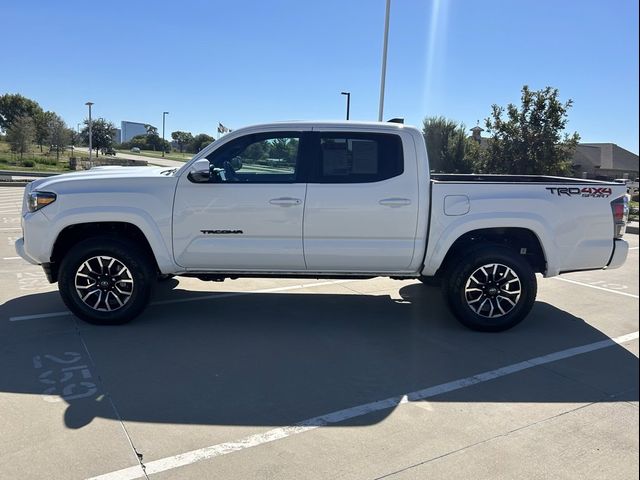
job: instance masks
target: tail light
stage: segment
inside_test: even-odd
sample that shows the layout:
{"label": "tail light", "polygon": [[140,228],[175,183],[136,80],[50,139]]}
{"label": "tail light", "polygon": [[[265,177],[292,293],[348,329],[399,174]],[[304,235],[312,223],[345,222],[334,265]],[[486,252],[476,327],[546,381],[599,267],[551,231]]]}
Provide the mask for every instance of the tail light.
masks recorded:
{"label": "tail light", "polygon": [[618,198],[611,202],[611,205],[614,222],[614,238],[622,238],[625,232],[629,214],[629,199],[627,195]]}

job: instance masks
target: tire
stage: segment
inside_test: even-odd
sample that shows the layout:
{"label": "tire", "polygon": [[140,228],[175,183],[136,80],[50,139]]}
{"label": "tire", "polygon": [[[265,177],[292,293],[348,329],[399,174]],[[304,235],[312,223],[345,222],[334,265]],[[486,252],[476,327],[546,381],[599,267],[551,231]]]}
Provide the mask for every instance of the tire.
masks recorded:
{"label": "tire", "polygon": [[132,242],[109,236],[100,236],[86,239],[73,246],[61,262],[58,280],[60,294],[65,304],[76,316],[89,323],[99,325],[117,325],[127,323],[139,315],[148,304],[153,284],[157,276],[148,254]]}
{"label": "tire", "polygon": [[528,315],[534,304],[537,292],[537,284],[534,271],[528,262],[510,248],[499,246],[483,246],[469,252],[448,268],[446,276],[443,280],[443,293],[453,313],[462,324],[473,330],[489,332],[497,332],[509,329],[521,322]]}

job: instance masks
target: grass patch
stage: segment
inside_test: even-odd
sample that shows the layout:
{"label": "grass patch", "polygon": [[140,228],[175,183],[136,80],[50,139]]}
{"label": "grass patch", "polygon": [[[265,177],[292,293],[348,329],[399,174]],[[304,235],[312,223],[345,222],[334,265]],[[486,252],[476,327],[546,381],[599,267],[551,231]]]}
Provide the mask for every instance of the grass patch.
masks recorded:
{"label": "grass patch", "polygon": [[[21,158],[20,155],[12,152],[10,146],[7,142],[0,141],[0,170],[21,170],[26,171],[31,170],[35,171],[58,172],[65,172],[70,171],[69,164],[70,151],[60,152],[59,158],[56,158],[55,152],[50,152],[44,148],[42,153],[37,145],[33,145]],[[88,156],[77,151],[73,153],[75,157]]]}

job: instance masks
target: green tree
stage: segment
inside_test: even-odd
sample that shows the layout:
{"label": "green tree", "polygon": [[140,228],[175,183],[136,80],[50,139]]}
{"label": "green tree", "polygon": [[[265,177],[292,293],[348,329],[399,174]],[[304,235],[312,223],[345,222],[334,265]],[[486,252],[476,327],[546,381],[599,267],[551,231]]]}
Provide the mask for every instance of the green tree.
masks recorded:
{"label": "green tree", "polygon": [[193,141],[193,135],[189,132],[177,131],[171,132],[171,137],[178,145],[180,153],[183,153],[183,148]]}
{"label": "green tree", "polygon": [[467,137],[465,141],[466,142],[464,158],[465,163],[473,167],[472,168],[473,172],[482,172],[486,171],[486,159],[487,153],[484,147],[471,137]]}
{"label": "green tree", "polygon": [[[116,129],[113,123],[108,121],[103,118],[99,118],[92,121],[92,148],[96,148],[96,156],[98,156],[99,150],[104,148],[108,148],[113,145]],[[89,145],[89,136],[88,119],[83,122],[85,126],[80,135],[85,143]]]}
{"label": "green tree", "polygon": [[7,131],[12,122],[18,117],[27,116],[31,117],[33,119],[38,113],[42,112],[42,109],[38,103],[19,94],[7,94],[0,96],[0,130]]}
{"label": "green tree", "polygon": [[140,149],[141,150],[145,150],[149,148],[147,148],[146,135],[139,135],[135,136],[128,142],[130,146],[129,148],[133,148],[136,147]]}
{"label": "green tree", "polygon": [[74,147],[79,145],[81,141],[80,134],[79,132],[72,128],[67,128],[67,133],[69,140],[70,144],[74,146]]}
{"label": "green tree", "polygon": [[41,153],[43,150],[43,145],[50,141],[50,124],[56,117],[59,118],[54,112],[48,111],[39,111],[32,117],[34,122],[35,132],[35,141],[39,146]]}
{"label": "green tree", "polygon": [[[163,140],[159,136],[151,134],[144,134],[142,135],[138,135],[134,137],[128,142],[121,144],[121,148],[131,148],[136,147],[142,150],[162,150]],[[171,151],[171,143],[165,140],[164,143],[166,152]]]}
{"label": "green tree", "polygon": [[65,148],[65,146],[70,142],[69,130],[60,116],[53,114],[53,116],[50,120],[48,126],[49,133],[48,137],[50,141],[51,145],[55,146],[56,152],[56,159],[59,160],[60,150]]}
{"label": "green tree", "polygon": [[35,129],[33,121],[31,117],[27,115],[24,115],[13,118],[11,123],[7,131],[6,137],[11,146],[12,151],[19,153],[22,161],[24,153],[29,151],[29,147],[33,140],[34,139]]}
{"label": "green tree", "polygon": [[249,159],[256,161],[261,160],[268,158],[269,154],[268,145],[266,141],[262,141],[258,142],[255,142],[249,145],[242,153],[244,158]]}
{"label": "green tree", "polygon": [[163,142],[164,144],[164,149],[167,153],[171,150],[171,146],[169,142],[160,138],[157,134],[151,133],[146,135],[145,141],[147,150],[161,151],[163,148]]}
{"label": "green tree", "polygon": [[551,87],[532,92],[526,84],[522,89],[520,108],[510,103],[506,108],[493,104],[491,116],[485,120],[486,127],[491,135],[488,146],[485,169],[487,173],[494,173],[554,175],[567,175],[571,173],[571,159],[580,138],[576,132],[569,134],[564,131],[567,123],[567,113],[573,102],[570,99],[563,103],[558,99],[558,90]]}
{"label": "green tree", "polygon": [[464,125],[441,116],[439,117],[426,117],[423,123],[423,134],[425,139],[430,165],[430,169],[437,172],[452,173],[470,173],[474,171],[475,167],[469,156],[466,155],[466,149],[468,142]]}
{"label": "green tree", "polygon": [[158,136],[158,131],[157,127],[153,126],[149,124],[145,124],[144,126],[147,135],[153,135]]}
{"label": "green tree", "polygon": [[268,142],[269,149],[268,156],[271,158],[284,160],[288,162],[295,158],[297,151],[298,145],[298,141],[295,139],[277,138],[273,140]]}
{"label": "green tree", "polygon": [[206,134],[202,133],[201,134],[195,135],[189,147],[189,149],[192,153],[196,153],[214,141],[214,138]]}

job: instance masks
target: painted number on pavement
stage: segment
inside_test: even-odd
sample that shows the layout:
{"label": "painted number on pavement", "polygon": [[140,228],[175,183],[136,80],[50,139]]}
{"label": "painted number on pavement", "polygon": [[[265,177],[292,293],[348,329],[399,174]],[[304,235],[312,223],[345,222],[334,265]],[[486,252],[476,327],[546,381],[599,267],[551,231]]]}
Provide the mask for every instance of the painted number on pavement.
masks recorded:
{"label": "painted number on pavement", "polygon": [[82,355],[76,352],[65,352],[61,355],[48,354],[33,356],[33,365],[38,375],[38,379],[43,389],[42,394],[45,401],[51,402],[68,401],[91,397],[97,393],[97,387],[93,381],[93,376],[89,367],[83,360]]}

